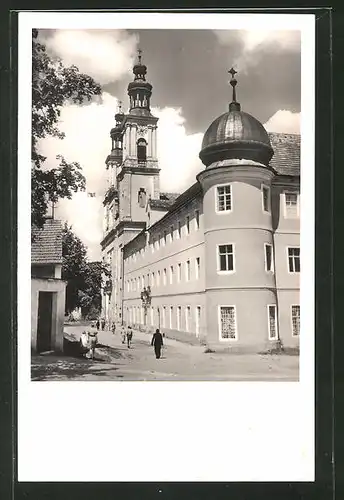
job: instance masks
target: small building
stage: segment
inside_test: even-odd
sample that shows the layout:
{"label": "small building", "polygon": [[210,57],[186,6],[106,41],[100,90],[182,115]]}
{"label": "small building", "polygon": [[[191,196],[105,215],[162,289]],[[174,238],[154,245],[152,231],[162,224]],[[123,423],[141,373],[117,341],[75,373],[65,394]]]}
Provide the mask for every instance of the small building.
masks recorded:
{"label": "small building", "polygon": [[66,282],[61,279],[62,265],[62,226],[61,222],[53,219],[48,219],[42,229],[34,228],[32,232],[31,257],[31,347],[33,351],[40,352],[44,352],[52,350],[58,351],[62,351],[63,347],[63,334],[65,303],[65,298]]}

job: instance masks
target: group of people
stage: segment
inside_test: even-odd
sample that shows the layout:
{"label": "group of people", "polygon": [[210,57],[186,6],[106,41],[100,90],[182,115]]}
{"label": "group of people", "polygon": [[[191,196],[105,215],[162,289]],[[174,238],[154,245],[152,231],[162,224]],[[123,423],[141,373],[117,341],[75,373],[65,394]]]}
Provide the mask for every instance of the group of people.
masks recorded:
{"label": "group of people", "polygon": [[[161,359],[161,354],[162,348],[164,344],[163,341],[163,336],[158,328],[156,330],[151,341],[151,345],[154,349],[156,359]],[[130,325],[126,327],[123,324],[120,329],[120,333],[122,341],[122,344],[126,344],[129,350],[131,348],[133,336],[133,330]],[[98,319],[95,324],[91,325],[92,330],[95,330],[96,335],[100,328],[104,331],[106,324],[105,319]],[[91,343],[88,336],[88,345],[92,344],[93,348],[92,357],[93,360],[94,354],[94,349],[97,342],[97,337],[95,344],[93,340]],[[116,325],[113,321],[111,325],[111,330],[114,335],[116,332]],[[86,336],[83,340],[86,346]],[[87,332],[91,336],[94,334]],[[86,335],[86,331],[82,333]]]}

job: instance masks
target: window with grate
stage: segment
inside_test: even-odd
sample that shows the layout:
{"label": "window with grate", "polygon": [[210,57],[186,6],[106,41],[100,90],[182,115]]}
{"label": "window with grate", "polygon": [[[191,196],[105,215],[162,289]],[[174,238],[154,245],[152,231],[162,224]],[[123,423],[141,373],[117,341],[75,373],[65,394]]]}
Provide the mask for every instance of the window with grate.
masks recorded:
{"label": "window with grate", "polygon": [[235,306],[220,306],[220,339],[237,339],[236,322]]}
{"label": "window with grate", "polygon": [[268,307],[269,327],[269,339],[272,340],[277,339],[277,320],[276,305],[269,305]]}
{"label": "window with grate", "polygon": [[300,334],[300,305],[292,305],[291,309],[292,313],[292,336],[299,336]]}

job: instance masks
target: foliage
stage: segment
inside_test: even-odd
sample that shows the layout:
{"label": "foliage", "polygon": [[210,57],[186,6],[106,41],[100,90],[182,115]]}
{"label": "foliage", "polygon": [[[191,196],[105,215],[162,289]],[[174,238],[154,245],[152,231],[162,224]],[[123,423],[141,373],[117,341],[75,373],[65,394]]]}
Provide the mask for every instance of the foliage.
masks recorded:
{"label": "foliage", "polygon": [[83,317],[90,315],[95,316],[100,313],[101,307],[101,289],[103,285],[103,281],[109,276],[109,270],[100,262],[88,262],[86,248],[79,238],[73,233],[72,228],[65,224],[63,231],[63,254],[62,279],[67,280],[66,297],[66,313],[68,314],[77,307],[81,307]]}
{"label": "foliage", "polygon": [[59,163],[57,168],[48,170],[43,168],[46,158],[39,153],[38,141],[50,136],[63,139],[65,135],[58,126],[62,106],[68,102],[80,104],[91,100],[93,96],[101,94],[101,88],[92,78],[79,72],[76,66],[65,67],[60,59],[51,57],[47,54],[45,45],[38,41],[38,31],[33,29],[32,46],[32,222],[42,228],[49,201],[55,202],[60,198],[71,198],[73,192],[85,189],[85,179],[83,175],[81,166],[77,162],[68,163],[61,155],[57,156]]}

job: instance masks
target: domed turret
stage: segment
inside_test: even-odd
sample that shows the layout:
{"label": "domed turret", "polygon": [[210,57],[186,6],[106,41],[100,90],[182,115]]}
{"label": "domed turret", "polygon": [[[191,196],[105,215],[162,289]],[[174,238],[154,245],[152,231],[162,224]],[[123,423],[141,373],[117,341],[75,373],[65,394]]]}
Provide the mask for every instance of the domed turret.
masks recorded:
{"label": "domed turret", "polygon": [[146,116],[151,116],[150,109],[150,98],[152,94],[152,85],[146,81],[145,77],[147,72],[147,68],[141,61],[142,55],[141,57],[142,52],[139,48],[138,53],[138,63],[134,65],[133,70],[134,76],[134,81],[129,83],[128,88],[128,93],[130,100],[130,107],[129,114],[135,115]]}
{"label": "domed turret", "polygon": [[214,120],[208,128],[204,135],[201,151],[199,155],[201,160],[207,167],[215,162],[231,159],[244,159],[260,163],[267,166],[273,154],[268,134],[263,125],[255,118],[249,114],[242,111],[240,105],[236,100],[236,87],[237,81],[234,77],[235,71],[233,68],[229,71],[232,75],[231,83],[233,90],[233,96],[232,101],[229,105],[229,111],[223,114]]}

